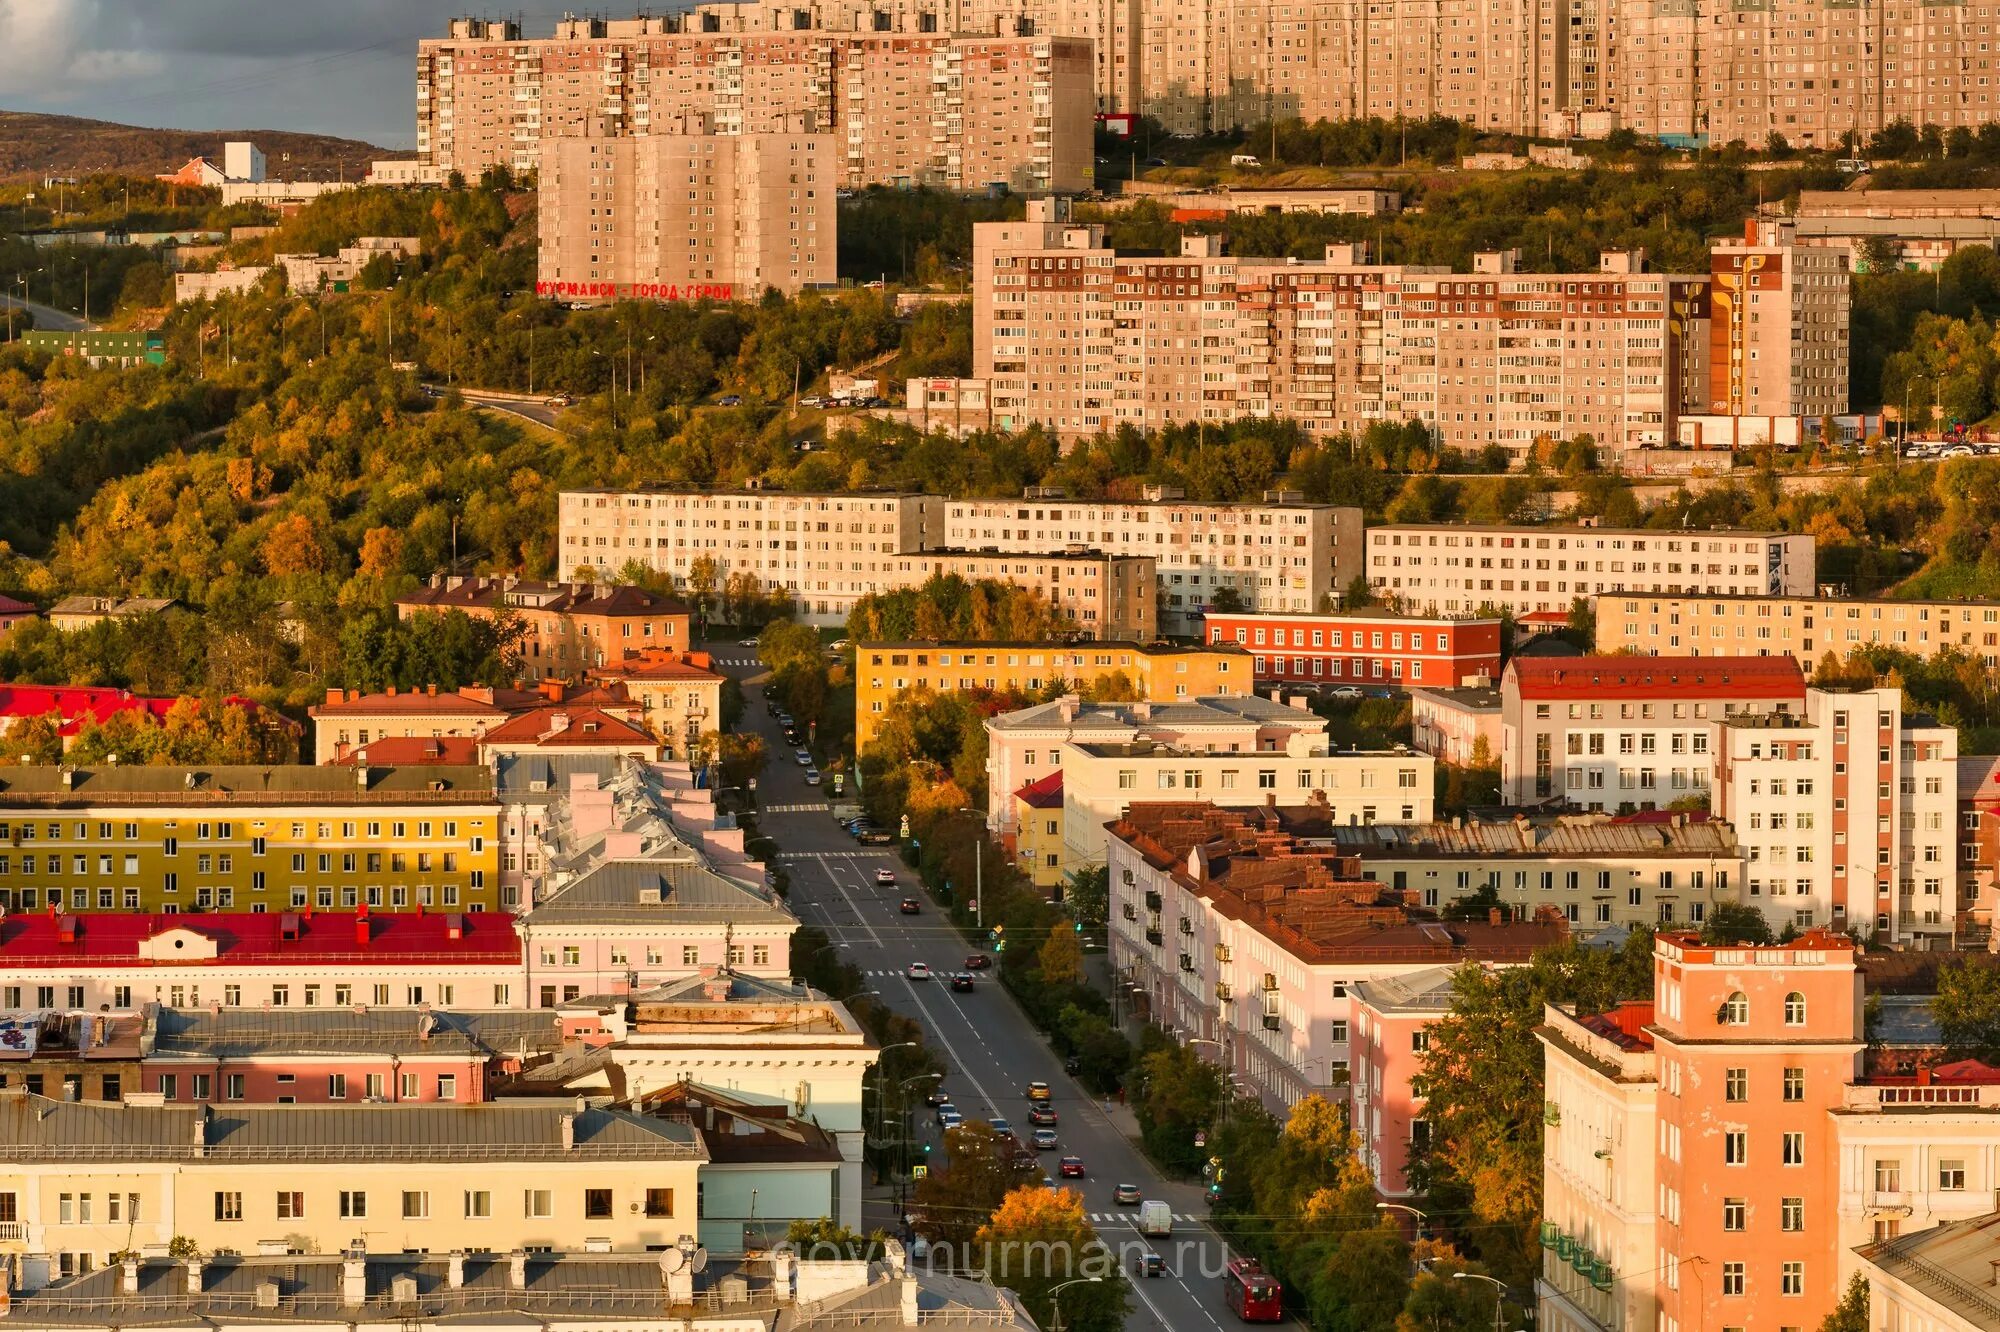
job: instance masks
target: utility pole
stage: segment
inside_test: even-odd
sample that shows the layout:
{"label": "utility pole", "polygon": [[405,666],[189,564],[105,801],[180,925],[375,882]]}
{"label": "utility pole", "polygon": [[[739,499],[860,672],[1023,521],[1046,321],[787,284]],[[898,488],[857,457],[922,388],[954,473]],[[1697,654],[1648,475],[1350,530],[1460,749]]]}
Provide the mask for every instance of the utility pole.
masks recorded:
{"label": "utility pole", "polygon": [[983,932],[983,831],[975,845],[975,897],[976,925]]}

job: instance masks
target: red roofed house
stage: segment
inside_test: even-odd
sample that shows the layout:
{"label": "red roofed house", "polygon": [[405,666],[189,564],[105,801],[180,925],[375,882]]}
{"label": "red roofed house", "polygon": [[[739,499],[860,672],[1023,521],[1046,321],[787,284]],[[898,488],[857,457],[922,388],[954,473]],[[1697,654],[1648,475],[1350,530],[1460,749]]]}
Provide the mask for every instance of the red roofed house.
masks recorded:
{"label": "red roofed house", "polygon": [[332,763],[344,765],[386,766],[433,765],[476,765],[481,762],[479,738],[471,736],[384,736],[364,744],[337,743]]}
{"label": "red roofed house", "polygon": [[61,915],[46,911],[11,913],[0,919],[0,1011],[129,1009],[152,1001],[174,1007],[413,1006],[425,1003],[474,1009],[527,1007],[522,945],[511,915],[505,913],[339,912],[101,913]]}
{"label": "red roofed house", "polygon": [[1696,657],[1587,656],[1554,658],[1515,657],[1502,673],[1501,750],[1502,801],[1516,805],[1562,800],[1585,810],[1615,812],[1662,808],[1684,798],[1709,796],[1720,722],[1739,711],[1798,712],[1805,703],[1805,681],[1797,662],[1788,656]]}
{"label": "red roofed house", "polygon": [[[116,714],[137,711],[156,724],[162,722],[181,697],[142,696],[116,688],[44,686],[0,684],[0,734],[5,734],[17,721],[56,714],[58,730],[66,750],[87,722],[104,723]],[[246,709],[260,726],[279,726],[297,733],[297,724],[263,708],[253,700],[231,695],[223,700],[225,705]]]}
{"label": "red roofed house", "polygon": [[490,766],[499,754],[538,754],[623,755],[654,762],[660,758],[662,745],[639,723],[630,721],[599,708],[553,705],[530,710],[486,730],[478,739],[479,762]]}
{"label": "red roofed house", "polygon": [[457,691],[438,691],[435,686],[422,690],[399,690],[394,687],[372,694],[329,688],[325,702],[308,709],[315,727],[314,763],[321,764],[335,761],[344,745],[350,749],[387,737],[476,737],[521,710],[535,705],[539,697],[528,691],[470,687]]}
{"label": "red roofed house", "polygon": [[589,671],[589,680],[623,689],[632,700],[643,707],[645,722],[665,745],[667,758],[685,758],[702,733],[719,729],[722,691],[726,678],[712,669],[712,660],[706,652],[682,653],[667,649],[655,649],[630,655]]}
{"label": "red roofed house", "polygon": [[1059,769],[1024,785],[1015,792],[1014,832],[1009,839],[1018,867],[1029,876],[1036,887],[1050,891],[1059,889],[1063,882],[1062,857],[1064,841],[1064,797],[1063,772]]}
{"label": "red roofed house", "polygon": [[224,171],[205,156],[195,156],[174,172],[156,174],[155,179],[169,184],[216,188],[225,183],[228,179]]}
{"label": "red roofed house", "polygon": [[38,618],[38,610],[32,605],[0,594],[0,641],[16,629]]}
{"label": "red roofed house", "polygon": [[574,677],[579,670],[616,663],[628,655],[660,649],[679,651],[690,647],[690,608],[684,603],[637,586],[539,582],[511,577],[434,576],[427,585],[397,600],[399,618],[458,610],[476,619],[510,618],[521,626],[520,665],[527,678]]}

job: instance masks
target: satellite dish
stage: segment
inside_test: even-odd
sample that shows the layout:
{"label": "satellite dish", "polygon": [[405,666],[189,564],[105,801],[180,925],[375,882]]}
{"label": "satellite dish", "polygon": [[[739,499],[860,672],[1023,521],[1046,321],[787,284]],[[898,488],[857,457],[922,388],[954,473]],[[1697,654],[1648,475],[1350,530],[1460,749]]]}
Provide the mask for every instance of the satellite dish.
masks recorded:
{"label": "satellite dish", "polygon": [[698,1274],[704,1272],[708,1262],[708,1255],[704,1246],[696,1246],[691,1261],[693,1273]]}
{"label": "satellite dish", "polygon": [[670,1275],[680,1272],[687,1261],[687,1256],[677,1248],[668,1248],[659,1254],[659,1265],[663,1275]]}

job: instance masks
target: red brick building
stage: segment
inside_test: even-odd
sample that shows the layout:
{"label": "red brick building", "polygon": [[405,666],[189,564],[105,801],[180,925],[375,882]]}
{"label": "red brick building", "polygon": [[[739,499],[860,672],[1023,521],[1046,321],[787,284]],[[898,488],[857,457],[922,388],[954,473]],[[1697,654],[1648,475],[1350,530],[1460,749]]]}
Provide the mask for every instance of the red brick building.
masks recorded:
{"label": "red brick building", "polygon": [[1499,618],[1428,617],[1367,610],[1337,613],[1210,612],[1204,617],[1208,643],[1240,646],[1254,655],[1253,676],[1256,682],[1404,687],[1409,686],[1455,687],[1474,676],[1498,677],[1501,653]]}

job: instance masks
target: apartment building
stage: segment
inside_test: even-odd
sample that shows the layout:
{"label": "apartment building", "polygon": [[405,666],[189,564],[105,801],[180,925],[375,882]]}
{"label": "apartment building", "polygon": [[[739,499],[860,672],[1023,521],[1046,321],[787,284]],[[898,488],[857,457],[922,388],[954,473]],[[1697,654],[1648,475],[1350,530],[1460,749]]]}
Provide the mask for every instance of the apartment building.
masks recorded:
{"label": "apartment building", "polygon": [[705,652],[680,653],[668,648],[651,648],[590,670],[591,681],[622,693],[642,709],[642,721],[663,744],[666,758],[689,758],[699,746],[702,735],[718,730],[721,724],[721,703],[725,677],[714,670],[711,656]]}
{"label": "apartment building", "polygon": [[307,709],[314,726],[314,761],[320,765],[335,762],[359,747],[387,739],[474,740],[486,730],[539,703],[545,696],[537,691],[497,688],[482,685],[441,692],[433,686],[418,690],[402,690],[392,685],[377,694],[331,687],[324,701]]}
{"label": "apartment building", "polygon": [[1744,853],[1735,830],[1718,819],[1677,814],[1658,817],[1587,814],[1536,818],[1520,815],[1507,819],[1456,818],[1449,822],[1333,826],[1327,837],[1330,848],[1357,861],[1359,874],[1415,896],[1417,904],[1434,910],[1487,893],[1519,921],[1558,916],[1581,938],[1607,929],[1701,924],[1714,904],[1739,901],[1744,885]]}
{"label": "apartment building", "polygon": [[[1120,253],[1106,246],[1102,226],[1075,223],[1064,199],[1031,201],[1025,220],[974,226],[974,376],[988,386],[996,429],[1039,424],[1070,440],[1127,425],[1146,430],[1259,416],[1291,417],[1317,435],[1358,432],[1381,420],[1420,420],[1446,445],[1472,450],[1498,444],[1519,457],[1541,441],[1587,434],[1612,451],[1674,447],[1682,414],[1712,411],[1716,354],[1761,385],[1745,402],[1776,402],[1773,368],[1816,393],[1845,372],[1846,299],[1834,300],[1819,250],[1801,257],[1787,234],[1717,248],[1708,274],[1649,273],[1643,252],[1605,252],[1594,272],[1526,273],[1519,250],[1478,254],[1470,271],[1372,263],[1362,243],[1329,244],[1321,261],[1236,258],[1223,253],[1219,236],[1187,236],[1176,255]],[[1710,293],[1719,286],[1746,289],[1722,342],[1712,331]],[[1800,319],[1748,318],[1748,314],[1796,293]]]}
{"label": "apartment building", "polygon": [[1958,839],[1957,912],[1961,936],[1969,942],[1990,937],[2000,902],[2000,803],[2000,756],[1960,756],[1957,766]]}
{"label": "apartment building", "polygon": [[1349,1116],[1357,1141],[1357,1153],[1385,1198],[1408,1198],[1414,1193],[1406,1174],[1410,1160],[1429,1147],[1429,1127],[1423,1116],[1424,1098],[1412,1091],[1419,1081],[1430,1025],[1448,1013],[1455,993],[1454,968],[1434,967],[1418,971],[1361,981],[1350,986]]}
{"label": "apartment building", "polygon": [[898,586],[919,586],[936,576],[956,576],[966,580],[1009,583],[1041,593],[1050,606],[1091,637],[1149,642],[1157,636],[1156,559],[1150,555],[1109,553],[1078,544],[1034,552],[997,553],[990,550],[941,549],[902,553],[889,569]]}
{"label": "apartment building", "polygon": [[1335,613],[1315,614],[1208,611],[1203,618],[1209,644],[1233,644],[1253,655],[1255,679],[1260,683],[1368,686],[1415,689],[1427,683],[1452,687],[1470,679],[1496,677],[1500,669],[1500,622],[1498,618],[1416,616],[1369,608]]}
{"label": "apartment building", "polygon": [[474,619],[514,624],[521,630],[516,649],[522,676],[530,682],[549,675],[572,678],[589,668],[615,663],[635,653],[662,650],[679,653],[690,648],[690,610],[685,603],[639,587],[590,583],[556,583],[507,577],[433,575],[425,585],[396,599],[398,617],[406,621],[420,614],[458,611]]}
{"label": "apartment building", "polygon": [[1026,783],[1013,793],[1011,823],[1014,833],[1009,849],[1014,861],[1033,886],[1059,901],[1065,878],[1063,867],[1063,774],[1060,768]]}
{"label": "apartment building", "polygon": [[1779,595],[1688,591],[1671,597],[1602,594],[1596,602],[1596,649],[1603,653],[1634,651],[1651,655],[1790,655],[1809,673],[1830,656],[1838,661],[1863,648],[1888,648],[1926,658],[1951,650],[1977,659],[1990,669],[2000,666],[2000,602],[1935,599],[1864,598],[1822,594]]}
{"label": "apartment building", "polygon": [[[1711,246],[1707,411],[1716,415],[1824,418],[1844,414],[1849,406],[1850,276],[1845,258],[1829,247],[1799,245],[1793,223],[1750,219],[1743,238]],[[1790,329],[1790,335],[1773,337],[1762,329]]]}
{"label": "apartment building", "polygon": [[474,178],[495,165],[521,172],[546,171],[552,145],[593,135],[617,140],[663,136],[690,120],[708,122],[721,137],[799,132],[833,142],[832,186],[856,190],[874,184],[982,191],[995,184],[1025,194],[1087,190],[1093,173],[1093,51],[1089,38],[1052,26],[1041,35],[1018,35],[1020,27],[965,32],[933,15],[891,15],[882,11],[828,12],[723,4],[665,16],[622,19],[564,18],[550,37],[525,38],[514,21],[454,20],[447,36],[417,43],[417,156],[425,166]]}
{"label": "apartment building", "polygon": [[1295,492],[1271,491],[1255,504],[1190,502],[1175,488],[1154,488],[1140,501],[1074,500],[1053,491],[1030,490],[1020,501],[992,500],[944,502],[944,541],[953,548],[1034,554],[1082,544],[1118,556],[1151,558],[1155,569],[1160,633],[1199,637],[1198,617],[1224,596],[1251,610],[1307,612],[1331,608],[1362,569],[1363,517],[1357,508],[1307,503]]}
{"label": "apartment building", "polygon": [[1514,658],[1502,675],[1501,799],[1517,806],[1555,799],[1589,811],[1627,812],[1665,807],[1678,800],[1706,796],[1721,749],[1720,727],[1735,713],[1798,714],[1807,698],[1803,675],[1790,659],[1761,657],[1644,658],[1622,657]]}
{"label": "apartment building", "polygon": [[1126,641],[1101,641],[1058,644],[991,642],[861,643],[856,648],[856,752],[872,741],[888,704],[906,689],[1042,693],[1062,683],[1079,692],[1101,689],[1114,695],[1161,703],[1250,693],[1252,682],[1247,653],[1232,647],[1209,648]]}
{"label": "apartment building", "polygon": [[1814,1327],[1873,1253],[1892,1252],[1907,1238],[1991,1213],[2000,1072],[1971,1060],[1881,1073],[1865,1058],[1863,989],[1854,941],[1842,934],[1813,929],[1787,944],[1709,946],[1692,934],[1662,934],[1655,943],[1656,999],[1605,1016],[1549,1009],[1540,1032],[1546,1058],[1545,1213],[1539,1325],[1567,1332],[1643,1326]]}
{"label": "apartment building", "polygon": [[1085,703],[1073,695],[988,719],[989,828],[1004,839],[1015,835],[1013,791],[1055,769],[1063,772],[1062,869],[1074,870],[1102,863],[1104,825],[1135,799],[1206,799],[1224,807],[1265,803],[1287,792],[1294,799],[1322,796],[1339,819],[1355,823],[1429,821],[1433,805],[1433,759],[1407,750],[1335,750],[1327,737],[1327,722],[1309,711],[1252,695],[1213,696],[1173,702]]}
{"label": "apartment building", "polygon": [[712,120],[679,127],[660,125],[644,136],[545,138],[539,153],[536,293],[570,301],[756,299],[769,289],[788,296],[836,281],[837,186],[842,174],[841,143],[832,133],[809,133],[798,125],[765,133],[716,132]]}
{"label": "apartment building", "polygon": [[499,909],[499,804],[489,772],[477,767],[217,766],[200,768],[13,766],[0,775],[0,905],[19,911],[58,910],[72,913],[345,910],[480,912]]}
{"label": "apartment building", "polygon": [[804,623],[840,625],[860,597],[900,587],[896,556],[942,546],[945,503],[940,497],[886,492],[819,494],[748,491],[739,493],[601,489],[563,492],[559,502],[559,577],[567,581],[585,568],[611,573],[631,560],[689,583],[698,562],[718,588],[737,573],[754,577],[760,589],[789,592]]}
{"label": "apartment building", "polygon": [[582,1232],[627,1251],[674,1243],[695,1225],[698,1172],[707,1156],[690,1124],[570,1102],[493,1104],[238,1105],[219,1115],[207,1106],[67,1102],[0,1089],[0,1117],[10,1149],[0,1168],[0,1198],[11,1195],[19,1224],[0,1243],[0,1253],[55,1255],[64,1275],[101,1266],[113,1255],[186,1237],[204,1253],[252,1248],[270,1238],[307,1250],[341,1251],[361,1229],[386,1250],[507,1250],[556,1246]]}
{"label": "apartment building", "polygon": [[1501,724],[1502,702],[1500,691],[1493,687],[1411,687],[1408,692],[1412,707],[1412,743],[1415,748],[1448,763],[1464,766],[1488,766],[1498,761],[1502,738]]}
{"label": "apartment building", "polygon": [[1774,928],[1826,926],[1836,930],[1854,929],[1903,944],[1930,935],[1931,946],[1950,946],[1958,931],[1962,901],[1958,880],[1960,823],[1957,731],[1926,715],[1905,711],[1900,688],[1812,690],[1787,711],[1740,710],[1724,720],[1718,735],[1713,809],[1734,825],[1744,845],[1744,900],[1764,911]]}
{"label": "apartment building", "polygon": [[1559,919],[1530,923],[1440,922],[1405,895],[1355,873],[1355,863],[1319,842],[1334,823],[1325,806],[1226,808],[1195,800],[1131,804],[1110,828],[1107,857],[1110,880],[1109,958],[1121,1000],[1142,1019],[1170,1027],[1239,1078],[1276,1111],[1311,1093],[1341,1098],[1350,1079],[1352,992],[1357,983],[1477,962],[1524,964],[1535,949],[1568,937]]}
{"label": "apartment building", "polygon": [[1517,613],[1569,610],[1577,599],[1618,593],[1808,595],[1814,590],[1815,540],[1808,534],[1723,530],[1705,532],[1553,526],[1384,524],[1367,530],[1367,577],[1376,597],[1408,611],[1438,614],[1507,610]]}
{"label": "apartment building", "polygon": [[1975,1332],[1991,1323],[1994,1314],[1993,1301],[1980,1287],[1990,1280],[1994,1262],[2000,1261],[2000,1243],[1996,1243],[1995,1228],[2000,1215],[1990,1214],[1921,1232],[1881,1240],[1862,1247],[1860,1273],[1868,1284],[1870,1325],[1887,1327],[1922,1326],[1944,1332]]}

